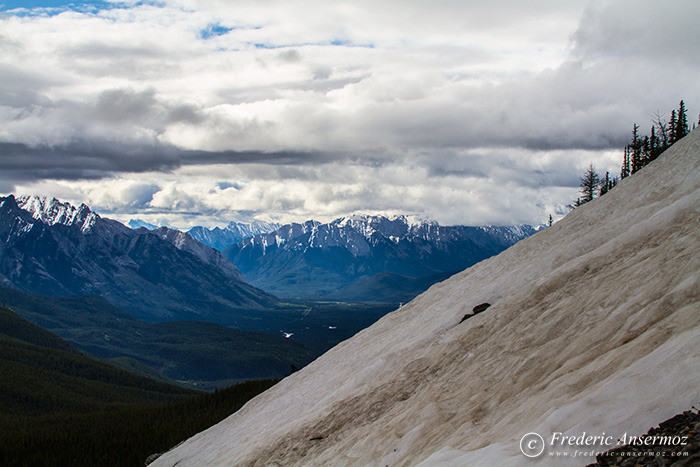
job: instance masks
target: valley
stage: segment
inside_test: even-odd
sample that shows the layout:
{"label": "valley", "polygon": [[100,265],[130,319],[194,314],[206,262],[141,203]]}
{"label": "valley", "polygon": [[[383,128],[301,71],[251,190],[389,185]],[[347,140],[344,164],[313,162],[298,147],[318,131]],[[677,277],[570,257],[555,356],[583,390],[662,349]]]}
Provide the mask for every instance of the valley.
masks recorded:
{"label": "valley", "polygon": [[156,376],[165,381],[203,390],[222,388],[238,382],[254,379],[280,378],[289,374],[292,365],[300,369],[318,356],[322,350],[312,349],[293,339],[285,339],[280,333],[237,329],[213,323],[194,321],[179,321],[160,323],[150,323],[137,319],[96,296],[83,297],[73,296],[40,296],[24,293],[15,289],[0,287],[0,303],[11,308],[22,317],[56,334],[78,349],[121,367],[150,376]]}
{"label": "valley", "polygon": [[[448,269],[466,266],[502,250],[535,231],[532,227],[444,227],[432,222],[410,220],[405,217],[357,216],[324,224],[313,221],[282,226],[274,224],[228,224],[225,235],[254,234],[224,249],[231,259],[194,239],[189,233],[133,221],[134,230],[97,214],[84,204],[76,207],[53,198],[7,196],[0,201],[0,303],[92,355],[139,374],[190,387],[209,390],[252,379],[284,377],[355,334],[456,271]],[[224,231],[198,229],[201,236],[221,242]]]}
{"label": "valley", "polygon": [[0,380],[0,463],[4,466],[39,465],[84,465],[87,458],[91,462],[111,465],[142,465],[149,455],[160,452],[220,420],[243,405],[246,401],[273,385],[273,380],[247,382],[208,394],[160,382],[119,369],[81,353],[64,340],[23,319],[7,308],[0,307],[0,370],[3,376]]}

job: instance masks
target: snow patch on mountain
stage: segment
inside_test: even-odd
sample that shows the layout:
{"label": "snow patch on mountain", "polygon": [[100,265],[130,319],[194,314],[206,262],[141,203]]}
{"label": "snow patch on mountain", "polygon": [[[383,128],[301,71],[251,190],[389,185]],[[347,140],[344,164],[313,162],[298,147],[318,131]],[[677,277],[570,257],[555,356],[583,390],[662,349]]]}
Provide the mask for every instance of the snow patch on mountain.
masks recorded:
{"label": "snow patch on mountain", "polygon": [[127,224],[128,227],[135,230],[141,228],[145,228],[149,230],[154,230],[158,228],[158,226],[147,222],[140,219],[130,219]]}
{"label": "snow patch on mountain", "polygon": [[87,205],[83,204],[76,208],[69,203],[64,203],[53,197],[25,196],[16,197],[16,202],[19,207],[31,213],[33,217],[49,225],[62,224],[68,226],[79,225],[82,232],[87,232],[91,230],[99,216],[91,211]]}
{"label": "snow patch on mountain", "polygon": [[250,223],[237,222],[233,221],[228,224],[224,229],[217,227],[211,229],[199,226],[194,227],[187,232],[195,239],[206,245],[221,251],[226,248],[246,238],[256,235],[269,233],[274,231],[281,226],[277,223],[256,220]]}

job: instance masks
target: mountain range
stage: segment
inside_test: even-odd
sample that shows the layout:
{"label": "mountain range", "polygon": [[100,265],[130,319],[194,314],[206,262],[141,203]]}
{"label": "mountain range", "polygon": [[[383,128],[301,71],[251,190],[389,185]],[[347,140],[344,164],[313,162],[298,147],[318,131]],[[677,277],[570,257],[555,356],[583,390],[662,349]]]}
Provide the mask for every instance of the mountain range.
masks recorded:
{"label": "mountain range", "polygon": [[[695,129],[647,166],[623,180],[603,196],[579,206],[561,220],[499,254],[445,280],[288,377],[215,426],[199,434],[157,459],[153,466],[236,465],[582,465],[594,461],[595,452],[610,449],[620,439],[643,435],[648,428],[697,406],[700,379],[700,129]],[[648,462],[695,466],[697,459],[649,457]],[[658,451],[660,446],[645,441],[644,451]],[[640,456],[624,460],[623,465],[639,463]]]}
{"label": "mountain range", "polygon": [[282,226],[278,223],[261,221],[257,220],[250,223],[236,222],[231,222],[224,228],[215,227],[211,229],[206,227],[198,226],[194,227],[187,231],[191,237],[208,246],[221,251],[234,244],[246,238],[258,235],[272,232]]}
{"label": "mountain range", "polygon": [[[380,299],[397,302],[412,298],[433,283],[502,251],[522,239],[534,233],[538,229],[532,226],[488,227],[442,226],[435,222],[415,221],[405,216],[389,218],[381,216],[352,216],[325,223],[310,221],[285,225],[272,232],[255,235],[225,249],[223,253],[233,262],[251,284],[277,296],[289,298],[375,301]],[[378,295],[369,293],[379,282],[383,282],[384,293]]]}
{"label": "mountain range", "polygon": [[191,319],[221,321],[227,320],[239,310],[270,308],[277,303],[276,298],[246,283],[239,271],[217,251],[198,242],[185,233],[163,227],[152,231],[145,228],[131,229],[116,221],[100,217],[83,204],[77,208],[54,198],[28,197],[15,198],[11,195],[0,199],[0,284],[39,294],[54,295],[100,295],[109,302],[142,319],[156,321]]}

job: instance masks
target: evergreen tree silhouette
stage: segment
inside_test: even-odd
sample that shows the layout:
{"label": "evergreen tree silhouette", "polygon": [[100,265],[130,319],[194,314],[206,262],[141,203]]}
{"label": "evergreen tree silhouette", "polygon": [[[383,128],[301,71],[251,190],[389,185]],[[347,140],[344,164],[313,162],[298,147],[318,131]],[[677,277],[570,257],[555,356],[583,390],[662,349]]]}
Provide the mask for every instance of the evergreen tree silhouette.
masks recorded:
{"label": "evergreen tree silhouette", "polygon": [[607,193],[611,187],[611,181],[608,170],[607,172],[606,170],[605,176],[600,185],[600,191],[599,195],[601,196]]}
{"label": "evergreen tree silhouette", "polygon": [[677,139],[676,134],[677,136],[676,130],[677,132],[677,121],[675,109],[671,111],[671,118],[669,124],[669,146],[675,143]]}
{"label": "evergreen tree silhouette", "polygon": [[591,163],[582,177],[580,177],[580,188],[582,195],[580,200],[580,204],[582,204],[590,201],[593,199],[600,184],[600,179],[598,174],[596,173],[594,165]]}
{"label": "evergreen tree silhouette", "polygon": [[675,133],[676,141],[686,136],[689,132],[689,128],[687,118],[687,111],[683,100],[681,100],[679,106],[678,114],[676,122],[676,128]]}
{"label": "evergreen tree silhouette", "polygon": [[633,127],[633,139],[631,145],[631,173],[633,174],[642,168],[643,164],[642,161],[642,141],[639,137],[638,131],[640,127],[635,123]]}

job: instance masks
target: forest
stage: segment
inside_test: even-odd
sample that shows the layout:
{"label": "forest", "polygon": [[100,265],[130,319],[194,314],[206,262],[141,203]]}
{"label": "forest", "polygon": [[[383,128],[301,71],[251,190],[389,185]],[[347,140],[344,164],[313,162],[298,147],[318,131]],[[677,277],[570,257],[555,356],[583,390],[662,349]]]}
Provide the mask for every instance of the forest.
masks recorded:
{"label": "forest", "polygon": [[45,465],[90,465],[131,466],[142,465],[150,455],[162,452],[221,420],[240,408],[250,399],[275,384],[275,380],[247,381],[209,394],[152,380],[114,367],[74,348],[66,341],[22,318],[8,308],[0,307],[0,447],[0,466]]}

